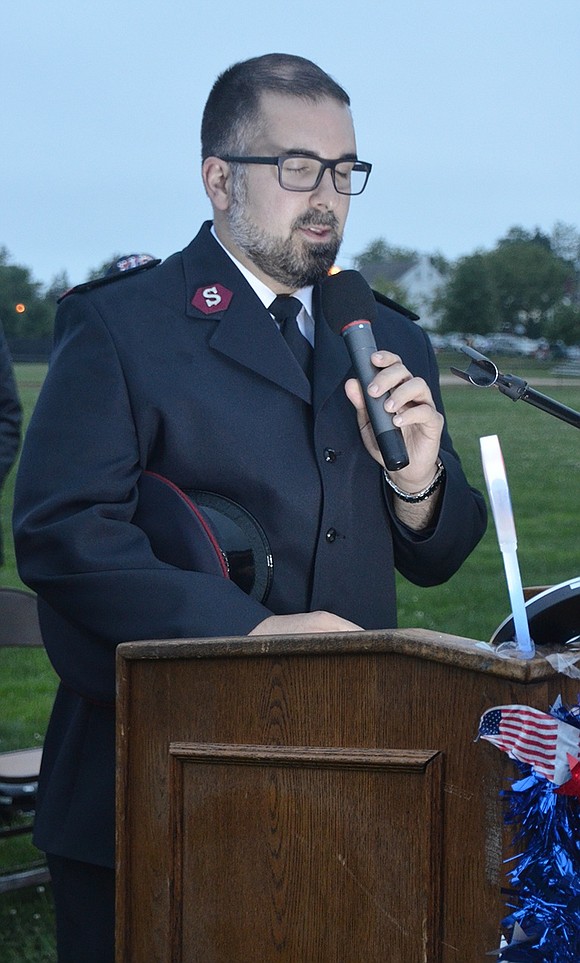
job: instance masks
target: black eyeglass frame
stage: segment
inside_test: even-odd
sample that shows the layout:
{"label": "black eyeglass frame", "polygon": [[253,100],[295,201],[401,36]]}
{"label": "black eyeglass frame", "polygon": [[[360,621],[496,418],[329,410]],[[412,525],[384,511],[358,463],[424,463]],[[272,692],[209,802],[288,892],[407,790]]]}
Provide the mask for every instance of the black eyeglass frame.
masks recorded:
{"label": "black eyeglass frame", "polygon": [[[279,183],[281,188],[292,192],[311,192],[318,188],[326,169],[330,169],[333,185],[337,193],[347,196],[359,196],[366,188],[372,168],[372,163],[346,157],[332,160],[308,154],[290,152],[275,156],[244,156],[222,155],[220,159],[230,163],[238,163],[272,165],[277,166]],[[321,166],[314,184],[309,188],[297,187],[287,187],[282,182],[282,170],[284,162],[293,157],[301,157],[318,162]],[[353,193],[340,190],[336,182],[336,168],[338,164],[350,163],[354,164],[351,170],[366,173],[366,178],[361,189]]]}

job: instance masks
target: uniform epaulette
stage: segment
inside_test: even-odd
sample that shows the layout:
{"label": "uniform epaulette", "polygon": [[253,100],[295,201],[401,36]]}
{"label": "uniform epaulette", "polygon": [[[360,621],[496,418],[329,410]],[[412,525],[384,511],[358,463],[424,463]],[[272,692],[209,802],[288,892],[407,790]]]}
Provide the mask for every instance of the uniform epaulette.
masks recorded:
{"label": "uniform epaulette", "polygon": [[152,259],[135,266],[116,270],[72,287],[62,294],[57,300],[59,304],[67,297],[72,294],[82,293],[110,284],[137,273],[148,270],[155,267],[161,263],[161,259]]}
{"label": "uniform epaulette", "polygon": [[419,321],[420,316],[408,308],[399,304],[385,295],[373,289],[373,295],[378,302],[392,309],[413,321]]}

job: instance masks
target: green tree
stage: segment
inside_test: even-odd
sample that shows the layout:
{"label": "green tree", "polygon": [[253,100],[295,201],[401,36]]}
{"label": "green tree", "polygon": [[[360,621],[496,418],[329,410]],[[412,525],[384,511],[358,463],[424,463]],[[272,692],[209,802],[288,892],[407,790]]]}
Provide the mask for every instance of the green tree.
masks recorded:
{"label": "green tree", "polygon": [[551,341],[556,341],[561,340],[570,345],[580,344],[580,304],[562,303],[557,306],[546,324],[544,335]]}
{"label": "green tree", "polygon": [[577,264],[580,262],[580,234],[574,226],[557,220],[553,228],[551,236],[551,244],[553,253],[564,260]]}
{"label": "green tree", "polygon": [[431,262],[433,265],[440,273],[444,277],[449,274],[451,268],[451,264],[447,258],[439,251],[435,251],[430,257]]}
{"label": "green tree", "polygon": [[26,267],[9,263],[9,253],[4,246],[0,251],[0,317],[7,337],[32,339],[49,335],[52,330],[54,318],[54,308],[45,297],[40,283],[33,280],[30,270]]}
{"label": "green tree", "polygon": [[106,274],[111,265],[122,257],[122,253],[113,253],[109,258],[105,260],[98,266],[90,270],[87,274],[86,281],[96,280]]}
{"label": "green tree", "polygon": [[[513,227],[498,242],[495,248],[488,252],[480,251],[459,260],[451,270],[446,287],[437,300],[436,306],[441,313],[441,330],[479,333],[483,334],[498,330],[524,333],[531,337],[549,336],[547,328],[554,329],[555,312],[566,296],[572,301],[577,287],[577,273],[574,263],[561,257],[553,248],[551,238],[537,230],[531,232],[519,227]],[[569,312],[557,315],[561,328],[569,330]],[[567,249],[573,248],[574,236],[566,233]],[[556,235],[557,242],[563,246],[564,230]]]}
{"label": "green tree", "polygon": [[417,251],[409,249],[394,246],[389,244],[381,237],[370,242],[364,250],[354,260],[356,268],[360,270],[363,267],[375,264],[382,261],[387,262],[412,260],[417,257]]}
{"label": "green tree", "polygon": [[440,330],[444,332],[478,333],[485,334],[497,330],[499,326],[495,281],[488,254],[481,252],[477,252],[473,255],[462,258],[451,268],[448,281],[443,291],[435,300],[434,307],[441,313]]}
{"label": "green tree", "polygon": [[537,227],[533,233],[519,226],[515,226],[510,228],[505,236],[498,241],[497,247],[500,248],[513,244],[534,244],[542,247],[549,251],[553,250],[552,249],[550,236],[543,234]]}
{"label": "green tree", "polygon": [[542,242],[531,240],[514,240],[507,243],[501,243],[488,255],[496,292],[496,304],[501,328],[512,331],[523,329],[523,333],[533,337],[541,336],[551,313],[564,296],[572,267],[556,255]]}
{"label": "green tree", "polygon": [[[416,251],[388,244],[382,237],[370,242],[360,255],[354,259],[355,267],[366,276],[373,289],[381,293],[412,310],[417,311],[417,306],[411,304],[405,287],[396,280],[388,276],[392,271],[394,264],[404,266],[411,264],[419,256]],[[380,268],[384,264],[384,274]]]}
{"label": "green tree", "polygon": [[410,299],[403,285],[398,284],[396,281],[390,281],[380,277],[373,280],[372,287],[374,290],[386,296],[409,309],[419,314],[418,306],[411,303]]}
{"label": "green tree", "polygon": [[71,283],[67,271],[63,271],[54,276],[50,284],[45,293],[46,299],[51,303],[56,304],[61,296],[70,289]]}

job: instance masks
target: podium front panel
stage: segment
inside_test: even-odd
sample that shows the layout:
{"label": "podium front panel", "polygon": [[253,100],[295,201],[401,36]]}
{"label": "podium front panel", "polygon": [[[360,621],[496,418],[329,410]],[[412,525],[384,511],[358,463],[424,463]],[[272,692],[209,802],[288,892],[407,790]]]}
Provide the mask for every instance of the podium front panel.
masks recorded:
{"label": "podium front panel", "polygon": [[[175,921],[171,960],[205,963],[229,960],[289,961],[338,959],[384,963],[386,945],[397,959],[432,958],[439,941],[440,812],[442,788],[441,754],[367,751],[329,751],[295,747],[201,746],[170,746],[172,758],[171,801],[174,854],[173,904],[169,914]],[[411,878],[407,868],[413,860],[419,879]]]}

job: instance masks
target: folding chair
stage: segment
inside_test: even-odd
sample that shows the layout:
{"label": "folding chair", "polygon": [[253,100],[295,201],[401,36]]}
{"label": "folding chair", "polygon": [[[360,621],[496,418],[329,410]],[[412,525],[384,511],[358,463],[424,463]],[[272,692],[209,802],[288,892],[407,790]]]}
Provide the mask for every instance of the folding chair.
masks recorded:
{"label": "folding chair", "polygon": [[[36,797],[38,776],[43,748],[36,747],[10,751],[0,753],[0,840],[9,837],[31,833]],[[36,596],[30,592],[18,589],[0,588],[0,647],[38,647],[43,645],[38,620]],[[0,893],[48,881],[49,875],[46,865],[42,865],[5,873],[0,865]]]}

